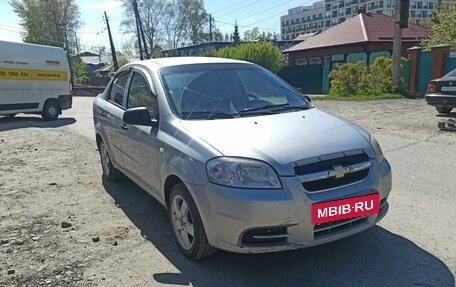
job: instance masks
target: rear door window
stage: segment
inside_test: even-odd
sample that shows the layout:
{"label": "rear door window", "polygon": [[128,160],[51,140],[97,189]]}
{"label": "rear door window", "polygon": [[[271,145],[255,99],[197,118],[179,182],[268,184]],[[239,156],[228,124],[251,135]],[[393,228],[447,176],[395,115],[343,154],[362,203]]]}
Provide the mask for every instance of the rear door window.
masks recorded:
{"label": "rear door window", "polygon": [[122,106],[125,93],[125,91],[130,74],[130,71],[124,71],[126,72],[119,73],[113,81],[111,86],[109,95],[107,100],[112,102],[120,106]]}

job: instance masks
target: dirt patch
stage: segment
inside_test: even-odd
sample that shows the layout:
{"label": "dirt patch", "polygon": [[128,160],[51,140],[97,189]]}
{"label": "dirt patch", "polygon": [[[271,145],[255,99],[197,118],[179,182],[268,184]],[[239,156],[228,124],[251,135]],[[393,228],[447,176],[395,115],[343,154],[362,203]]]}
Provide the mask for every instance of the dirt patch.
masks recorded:
{"label": "dirt patch", "polygon": [[391,100],[360,102],[341,102],[314,100],[314,104],[319,108],[354,122],[360,125],[372,133],[381,133],[408,139],[423,140],[438,143],[454,144],[456,133],[441,131],[438,127],[438,121],[447,118],[456,118],[456,111],[448,115],[439,115],[436,111],[434,107],[427,105],[423,99],[412,100],[410,99],[403,100]]}
{"label": "dirt patch", "polygon": [[112,199],[102,189],[98,155],[94,142],[79,136],[66,130],[41,130],[32,128],[0,132],[1,152],[0,171],[1,175],[0,194],[0,285],[16,286],[98,286],[103,280],[103,274],[84,272],[101,258],[126,242],[128,238],[134,241],[136,237],[128,236],[132,225],[117,209],[113,209]]}

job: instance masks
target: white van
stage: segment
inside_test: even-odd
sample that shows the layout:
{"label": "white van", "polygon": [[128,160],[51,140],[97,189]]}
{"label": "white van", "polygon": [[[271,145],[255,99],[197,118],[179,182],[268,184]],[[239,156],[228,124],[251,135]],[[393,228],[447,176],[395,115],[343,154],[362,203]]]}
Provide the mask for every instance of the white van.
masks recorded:
{"label": "white van", "polygon": [[72,105],[72,90],[71,75],[68,60],[64,50],[62,48],[31,44],[19,43],[0,41],[0,115],[11,117],[19,113],[40,114],[46,120],[53,120],[57,119],[62,110],[70,109]]}

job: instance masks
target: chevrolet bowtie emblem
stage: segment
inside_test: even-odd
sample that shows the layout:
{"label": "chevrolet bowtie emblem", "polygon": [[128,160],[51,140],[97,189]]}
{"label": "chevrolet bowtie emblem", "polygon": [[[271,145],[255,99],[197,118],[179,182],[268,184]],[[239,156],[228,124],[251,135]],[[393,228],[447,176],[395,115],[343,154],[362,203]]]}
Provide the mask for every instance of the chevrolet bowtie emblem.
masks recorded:
{"label": "chevrolet bowtie emblem", "polygon": [[342,178],[344,177],[347,172],[348,174],[347,168],[346,168],[341,165],[335,165],[337,166],[333,166],[333,170],[330,172],[330,176],[334,176],[337,179]]}

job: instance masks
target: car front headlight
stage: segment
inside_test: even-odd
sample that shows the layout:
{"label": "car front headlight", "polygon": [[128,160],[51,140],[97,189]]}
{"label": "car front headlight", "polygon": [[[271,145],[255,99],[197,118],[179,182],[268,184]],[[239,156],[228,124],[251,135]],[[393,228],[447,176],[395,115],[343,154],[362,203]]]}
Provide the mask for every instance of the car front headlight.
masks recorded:
{"label": "car front headlight", "polygon": [[374,150],[376,155],[377,161],[380,164],[384,162],[385,158],[383,154],[382,150],[379,144],[375,138],[371,135],[370,136],[370,141],[372,146]]}
{"label": "car front headlight", "polygon": [[276,173],[271,166],[264,162],[252,159],[229,157],[218,157],[207,162],[207,173],[209,181],[215,184],[231,187],[256,189],[274,189],[281,188],[281,183]]}

